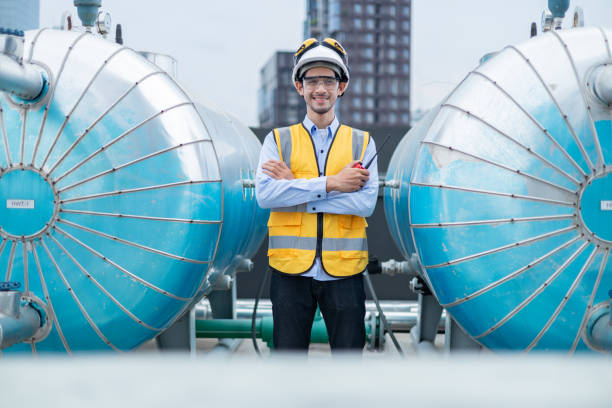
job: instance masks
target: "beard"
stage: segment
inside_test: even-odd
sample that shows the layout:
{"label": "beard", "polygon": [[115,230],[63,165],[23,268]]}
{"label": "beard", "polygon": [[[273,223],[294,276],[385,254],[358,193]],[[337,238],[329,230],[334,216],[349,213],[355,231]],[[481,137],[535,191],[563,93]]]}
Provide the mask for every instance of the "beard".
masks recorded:
{"label": "beard", "polygon": [[314,94],[311,98],[311,102],[310,107],[315,113],[320,114],[324,114],[328,112],[332,109],[334,105],[330,102],[330,98],[326,96],[326,99],[328,103],[325,105],[321,105],[316,102]]}

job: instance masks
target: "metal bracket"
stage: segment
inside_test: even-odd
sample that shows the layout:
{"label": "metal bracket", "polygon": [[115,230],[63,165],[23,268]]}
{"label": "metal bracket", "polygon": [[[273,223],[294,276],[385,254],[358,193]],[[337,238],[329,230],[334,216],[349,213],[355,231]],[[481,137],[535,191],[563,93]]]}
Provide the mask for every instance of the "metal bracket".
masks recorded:
{"label": "metal bracket", "polygon": [[252,170],[248,170],[244,171],[241,167],[240,172],[240,179],[242,186],[242,190],[243,200],[246,200],[248,195],[247,190],[250,190],[250,197],[251,201],[254,197],[255,183],[255,178]]}

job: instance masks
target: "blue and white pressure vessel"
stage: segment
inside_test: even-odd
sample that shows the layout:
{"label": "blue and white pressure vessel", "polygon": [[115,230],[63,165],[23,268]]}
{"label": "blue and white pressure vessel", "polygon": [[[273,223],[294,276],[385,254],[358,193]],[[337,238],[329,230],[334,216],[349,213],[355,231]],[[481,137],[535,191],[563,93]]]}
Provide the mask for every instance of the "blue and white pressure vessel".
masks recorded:
{"label": "blue and white pressure vessel", "polygon": [[215,280],[255,253],[266,232],[264,212],[257,205],[251,185],[261,145],[249,129],[226,114],[193,102],[168,74],[132,50],[88,33],[46,29],[25,32],[24,61],[40,67],[49,84],[42,97],[29,102],[4,92],[0,98],[1,109],[0,172],[0,280],[21,282],[24,301],[31,302],[43,313],[45,325],[34,338],[5,350],[35,351],[128,350],[156,336],[210,290]]}
{"label": "blue and white pressure vessel", "polygon": [[611,31],[597,28],[580,28],[548,32],[516,46],[507,47],[470,72],[451,94],[405,136],[393,156],[386,176],[385,205],[386,216],[395,241],[406,258],[416,252],[422,266],[422,273],[440,303],[473,338],[490,349],[579,351],[602,348],[590,337],[589,328],[597,321],[596,310],[609,310],[609,291],[612,287],[612,264],[610,253],[612,242],[612,80]]}

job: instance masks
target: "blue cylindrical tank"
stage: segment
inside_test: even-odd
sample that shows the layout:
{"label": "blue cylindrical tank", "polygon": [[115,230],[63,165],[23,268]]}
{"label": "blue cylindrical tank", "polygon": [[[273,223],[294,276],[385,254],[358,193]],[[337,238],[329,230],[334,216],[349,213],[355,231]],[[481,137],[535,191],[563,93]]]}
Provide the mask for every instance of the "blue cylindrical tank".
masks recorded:
{"label": "blue cylindrical tank", "polygon": [[253,133],[235,119],[212,108],[194,103],[168,74],[132,50],[87,33],[44,29],[26,33],[25,60],[45,68],[51,87],[41,101],[25,102],[5,94],[1,96],[0,181],[0,280],[22,282],[23,296],[40,310],[46,323],[35,339],[7,349],[28,351],[129,350],[157,335],[209,291],[215,280],[255,253],[265,234],[265,214],[257,205],[249,180],[253,178],[261,145]]}
{"label": "blue cylindrical tank", "polygon": [[609,39],[612,33],[596,27],[550,32],[516,46],[509,46],[470,72],[448,97],[436,107],[404,137],[394,154],[386,174],[385,213],[394,239],[406,258],[416,251],[422,266],[422,273],[439,301],[468,334],[490,349],[534,350],[590,350],[584,339],[586,326],[594,306],[607,301],[612,284],[612,263],[609,256],[612,243],[612,110],[592,92],[592,72],[612,62]]}

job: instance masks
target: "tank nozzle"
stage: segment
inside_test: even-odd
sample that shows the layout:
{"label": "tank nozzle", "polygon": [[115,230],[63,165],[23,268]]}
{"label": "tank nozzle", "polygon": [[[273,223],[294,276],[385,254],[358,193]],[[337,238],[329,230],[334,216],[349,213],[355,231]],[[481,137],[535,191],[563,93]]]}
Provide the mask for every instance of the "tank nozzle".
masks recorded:
{"label": "tank nozzle", "polygon": [[95,23],[98,16],[98,10],[101,5],[101,0],[74,0],[74,5],[77,9],[78,15],[83,25],[89,33],[90,32]]}
{"label": "tank nozzle", "polygon": [[612,64],[608,63],[604,63],[593,68],[588,80],[588,88],[595,97],[601,102],[609,107],[612,107]]}

